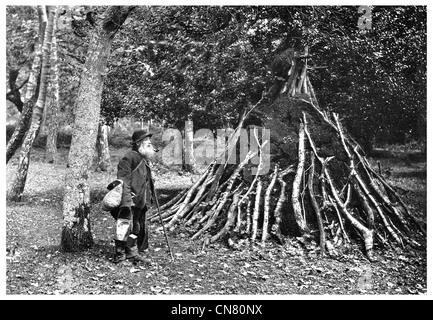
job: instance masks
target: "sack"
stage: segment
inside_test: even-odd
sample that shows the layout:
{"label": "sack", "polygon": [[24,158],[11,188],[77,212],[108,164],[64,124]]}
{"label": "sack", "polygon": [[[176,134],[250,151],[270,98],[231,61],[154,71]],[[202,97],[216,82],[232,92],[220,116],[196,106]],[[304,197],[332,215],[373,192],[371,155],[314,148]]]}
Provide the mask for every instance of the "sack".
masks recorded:
{"label": "sack", "polygon": [[116,186],[109,191],[104,197],[102,201],[102,210],[105,211],[111,211],[116,208],[119,207],[121,202],[123,190],[123,181],[118,179],[109,184],[111,185],[116,184]]}

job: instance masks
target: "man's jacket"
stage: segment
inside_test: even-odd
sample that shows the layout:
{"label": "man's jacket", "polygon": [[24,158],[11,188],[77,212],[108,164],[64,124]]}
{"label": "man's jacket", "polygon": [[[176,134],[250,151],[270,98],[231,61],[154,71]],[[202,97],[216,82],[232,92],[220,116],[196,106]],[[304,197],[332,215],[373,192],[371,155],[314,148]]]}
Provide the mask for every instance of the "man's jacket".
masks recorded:
{"label": "man's jacket", "polygon": [[128,207],[135,206],[141,209],[147,206],[148,208],[154,203],[153,194],[154,183],[151,174],[151,170],[146,160],[135,150],[129,150],[120,161],[118,165],[117,178],[123,181],[123,192],[120,207]]}

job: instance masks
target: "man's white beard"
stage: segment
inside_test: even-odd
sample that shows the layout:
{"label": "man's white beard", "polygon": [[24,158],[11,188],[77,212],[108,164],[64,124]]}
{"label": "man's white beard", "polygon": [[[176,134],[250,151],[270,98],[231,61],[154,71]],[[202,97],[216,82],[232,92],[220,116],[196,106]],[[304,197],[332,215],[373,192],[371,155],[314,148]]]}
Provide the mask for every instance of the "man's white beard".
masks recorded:
{"label": "man's white beard", "polygon": [[155,156],[156,153],[152,145],[151,144],[145,145],[142,144],[139,148],[138,151],[142,157],[143,156],[146,160],[153,160]]}

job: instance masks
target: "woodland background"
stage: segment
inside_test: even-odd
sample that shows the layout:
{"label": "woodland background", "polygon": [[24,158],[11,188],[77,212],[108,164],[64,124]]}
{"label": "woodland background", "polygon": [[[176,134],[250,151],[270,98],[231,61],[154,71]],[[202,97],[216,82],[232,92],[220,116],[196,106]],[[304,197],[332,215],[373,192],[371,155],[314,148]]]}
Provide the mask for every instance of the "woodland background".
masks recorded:
{"label": "woodland background", "polygon": [[[301,238],[290,239],[284,247],[272,244],[270,250],[233,248],[217,243],[203,250],[199,244],[188,239],[186,229],[171,234],[176,260],[170,263],[162,232],[157,222],[152,224],[153,265],[148,269],[127,265],[119,270],[110,262],[113,219],[98,207],[106,186],[115,174],[115,165],[129,144],[129,138],[135,128],[148,128],[155,132],[155,144],[161,148],[165,147],[160,135],[167,128],[184,129],[184,122],[192,119],[195,129],[235,128],[243,110],[259,101],[266,91],[270,97],[280,91],[289,68],[286,56],[292,54],[291,49],[308,45],[310,53],[309,76],[320,106],[325,110],[338,113],[348,131],[363,148],[373,166],[380,166],[384,175],[421,220],[426,216],[426,75],[426,6],[372,7],[372,29],[360,29],[358,7],[342,6],[325,7],[313,6],[262,7],[250,6],[140,6],[127,13],[121,27],[115,30],[103,75],[98,117],[99,133],[88,153],[89,177],[88,202],[92,208],[91,221],[95,245],[83,253],[64,253],[59,248],[63,220],[62,211],[67,165],[74,166],[69,155],[77,118],[77,99],[98,18],[106,16],[111,8],[102,6],[62,6],[49,8],[46,25],[53,27],[49,43],[51,52],[49,68],[40,67],[34,60],[38,55],[43,62],[47,48],[42,47],[41,34],[40,7],[8,6],[6,10],[6,126],[7,152],[11,151],[7,166],[8,191],[21,182],[17,193],[8,193],[7,213],[7,294],[14,294],[380,294],[424,294],[426,290],[426,252],[400,250],[384,251],[377,264],[372,264],[352,247],[339,260],[323,258]],[[168,167],[160,161],[155,164],[155,177],[162,204],[198,180],[200,168]],[[22,147],[11,148],[11,140],[22,126]],[[24,166],[26,173],[20,177],[19,172]]]}

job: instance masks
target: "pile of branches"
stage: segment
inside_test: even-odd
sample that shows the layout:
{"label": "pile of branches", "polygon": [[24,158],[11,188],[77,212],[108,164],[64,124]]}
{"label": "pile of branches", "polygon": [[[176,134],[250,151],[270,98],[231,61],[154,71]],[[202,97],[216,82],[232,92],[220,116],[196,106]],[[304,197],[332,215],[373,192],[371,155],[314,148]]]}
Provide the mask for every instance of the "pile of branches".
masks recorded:
{"label": "pile of branches", "polygon": [[[278,163],[274,163],[270,174],[259,176],[261,161],[255,176],[247,175],[250,159],[257,155],[262,159],[264,145],[271,141],[260,141],[256,136],[257,151],[249,153],[235,165],[229,164],[227,160],[221,162],[221,157],[209,165],[197,181],[189,188],[161,207],[165,227],[172,231],[182,224],[191,230],[192,239],[203,238],[203,246],[223,239],[233,244],[237,239],[249,239],[250,243],[259,243],[264,246],[271,239],[282,245],[286,236],[294,229],[297,236],[307,236],[315,239],[322,254],[336,255],[340,246],[357,242],[363,244],[364,253],[368,259],[374,260],[373,247],[377,245],[383,247],[406,246],[421,247],[426,237],[426,224],[416,218],[398,194],[382,176],[372,168],[356,141],[344,130],[338,115],[319,110],[313,89],[306,73],[306,61],[301,68],[298,57],[290,70],[290,80],[282,90],[291,96],[299,94],[309,97],[309,101],[300,99],[309,106],[308,114],[303,110],[299,123],[297,160],[283,167]],[[309,119],[315,119],[332,134],[332,140],[338,150],[339,157],[323,152],[317,142],[319,137]],[[223,153],[230,160],[237,149],[241,129],[248,114],[244,115]],[[150,214],[150,221],[158,219],[157,214]]]}
{"label": "pile of branches", "polygon": [[[284,243],[283,220],[295,220],[299,234],[316,235],[322,253],[336,254],[336,247],[361,239],[364,244],[366,258],[373,259],[373,245],[376,243],[383,246],[402,246],[409,245],[416,247],[422,245],[415,239],[426,236],[425,225],[414,216],[398,194],[386,181],[383,177],[372,168],[367,160],[361,153],[361,148],[344,132],[339,117],[334,113],[331,117],[317,108],[310,102],[312,108],[333,131],[346,155],[346,166],[337,171],[329,169],[334,157],[322,157],[317,148],[305,112],[299,127],[298,162],[281,169],[277,163],[270,174],[263,176],[255,175],[251,182],[242,175],[255,153],[250,151],[238,165],[228,165],[228,159],[224,162],[218,161],[211,163],[197,181],[188,189],[181,193],[161,207],[163,220],[167,229],[173,231],[179,225],[187,226],[192,231],[192,239],[203,238],[205,245],[221,239],[229,240],[247,238],[253,243],[259,242],[263,247],[270,238],[281,244]],[[242,125],[242,120],[226,148],[229,153],[236,152],[236,145]],[[266,141],[262,141],[258,153],[260,154]],[[150,215],[150,220],[158,219],[156,215]],[[335,173],[340,178],[334,179]],[[345,181],[344,185],[338,181]]]}

